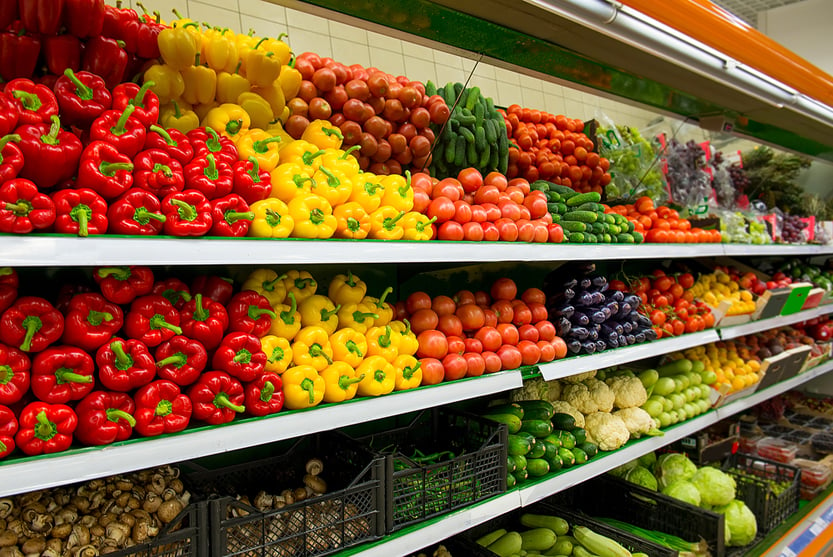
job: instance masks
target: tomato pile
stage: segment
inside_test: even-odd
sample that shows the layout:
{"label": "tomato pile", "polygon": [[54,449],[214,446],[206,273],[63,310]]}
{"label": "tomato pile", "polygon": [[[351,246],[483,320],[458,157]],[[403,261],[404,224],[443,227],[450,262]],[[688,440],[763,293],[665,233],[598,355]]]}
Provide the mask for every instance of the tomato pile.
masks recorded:
{"label": "tomato pile", "polygon": [[721,234],[719,230],[706,230],[692,226],[688,219],[680,217],[677,211],[666,206],[655,207],[653,200],[648,197],[641,197],[633,204],[611,206],[609,212],[616,213],[625,216],[634,223],[636,230],[645,236],[645,241],[651,243],[714,243],[721,242]]}

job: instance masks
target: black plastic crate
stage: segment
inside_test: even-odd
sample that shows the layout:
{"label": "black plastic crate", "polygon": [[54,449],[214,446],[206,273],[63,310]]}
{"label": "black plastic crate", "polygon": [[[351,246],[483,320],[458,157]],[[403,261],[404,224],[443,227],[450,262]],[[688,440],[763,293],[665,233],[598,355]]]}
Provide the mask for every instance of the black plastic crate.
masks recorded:
{"label": "black plastic crate", "polygon": [[129,556],[144,557],[208,557],[208,507],[206,502],[190,503],[182,512],[161,530],[159,534],[148,542],[132,546],[126,549],[108,554],[117,557],[125,557]]}
{"label": "black plastic crate", "polygon": [[[801,470],[797,467],[747,454],[734,454],[724,464],[724,470],[735,478],[737,486],[736,498],[742,500],[756,516],[759,534],[765,534],[773,530],[798,510],[800,494],[800,478]],[[779,493],[771,482],[779,482],[782,488]]]}
{"label": "black plastic crate", "polygon": [[476,543],[461,536],[456,536],[430,546],[412,554],[408,557],[416,557],[421,554],[432,555],[439,545],[444,546],[454,557],[494,557],[494,554]]}
{"label": "black plastic crate", "polygon": [[[506,488],[507,438],[506,427],[478,416],[446,408],[435,408],[422,411],[414,415],[396,417],[386,431],[367,435],[359,438],[368,448],[385,459],[385,503],[387,532],[391,533],[403,527],[474,503],[504,492]],[[446,455],[429,464],[419,462],[419,455],[432,455],[446,452]]]}
{"label": "black plastic crate", "polygon": [[[307,557],[330,554],[345,548],[377,539],[385,533],[383,488],[384,459],[371,453],[350,438],[337,432],[326,432],[301,438],[277,455],[211,469],[196,461],[182,464],[188,483],[198,495],[209,501],[210,556],[260,555],[279,557]],[[321,458],[324,468],[319,476],[327,482],[328,491],[324,494],[290,504],[278,509],[260,510],[253,504],[260,491],[277,496],[284,490],[303,486],[306,462],[313,457]]]}

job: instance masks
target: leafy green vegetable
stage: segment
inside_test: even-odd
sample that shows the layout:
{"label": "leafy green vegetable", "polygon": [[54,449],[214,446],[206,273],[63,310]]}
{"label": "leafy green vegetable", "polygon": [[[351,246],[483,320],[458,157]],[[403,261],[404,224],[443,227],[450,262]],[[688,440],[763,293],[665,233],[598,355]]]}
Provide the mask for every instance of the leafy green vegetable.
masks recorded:
{"label": "leafy green vegetable", "polygon": [[658,487],[657,479],[650,470],[640,465],[631,469],[625,474],[624,479],[627,481],[654,491],[657,491]]}
{"label": "leafy green vegetable", "polygon": [[756,517],[743,501],[737,500],[732,500],[726,505],[714,508],[715,511],[724,514],[729,534],[727,541],[727,545],[736,547],[745,546],[753,542],[757,534],[757,526]]}
{"label": "leafy green vegetable", "polygon": [[696,466],[686,455],[678,453],[669,453],[660,456],[657,461],[654,471],[658,481],[658,485],[661,490],[679,480],[690,480],[697,470]]}
{"label": "leafy green vegetable", "polygon": [[701,506],[701,498],[699,490],[688,480],[678,480],[665,487],[661,492],[664,494],[695,506]]}
{"label": "leafy green vegetable", "polygon": [[714,467],[706,466],[697,470],[690,482],[697,488],[700,493],[701,503],[706,505],[717,506],[727,505],[735,498],[736,492],[736,483],[733,477]]}

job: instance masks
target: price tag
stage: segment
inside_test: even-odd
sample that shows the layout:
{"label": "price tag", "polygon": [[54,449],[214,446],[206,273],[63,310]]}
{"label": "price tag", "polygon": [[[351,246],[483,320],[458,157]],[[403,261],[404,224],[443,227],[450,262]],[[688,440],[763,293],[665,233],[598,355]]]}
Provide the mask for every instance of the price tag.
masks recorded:
{"label": "price tag", "polygon": [[809,527],[809,531],[815,535],[817,536],[823,532],[826,526],[821,524],[820,525],[818,521],[816,521]]}
{"label": "price tag", "polygon": [[779,557],[796,557],[796,553],[791,549],[787,546],[779,555]]}

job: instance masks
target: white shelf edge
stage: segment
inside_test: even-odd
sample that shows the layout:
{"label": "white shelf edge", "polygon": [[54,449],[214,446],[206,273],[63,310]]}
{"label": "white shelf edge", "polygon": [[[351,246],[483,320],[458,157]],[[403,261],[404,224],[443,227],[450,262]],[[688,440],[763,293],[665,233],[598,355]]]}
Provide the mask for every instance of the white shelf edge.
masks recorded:
{"label": "white shelf edge", "polygon": [[234,423],[221,427],[189,432],[168,437],[150,439],[63,455],[59,454],[28,461],[0,463],[0,472],[5,480],[0,485],[0,496],[12,495],[157,466],[249,447],[333,429],[334,425],[343,426],[356,424],[517,388],[522,386],[521,370],[508,370],[482,376],[474,380],[450,382],[422,390],[403,391],[377,398],[369,398],[283,415],[277,414],[272,417],[244,423]]}
{"label": "white shelf edge", "polygon": [[720,340],[716,329],[710,329],[673,338],[659,340],[607,351],[597,354],[567,358],[543,364],[539,364],[538,367],[543,377],[547,381],[566,377],[587,371],[596,370],[615,365],[635,361],[656,355],[660,355],[713,342]]}
{"label": "white shelf edge", "polygon": [[724,247],[725,255],[729,256],[740,255],[758,255],[762,256],[777,255],[787,255],[791,256],[804,255],[824,255],[833,253],[833,245],[821,245],[815,244],[799,245],[777,244],[750,245],[744,244],[722,244]]}
{"label": "white shelf edge", "polygon": [[833,304],[827,304],[807,310],[801,311],[791,315],[779,316],[724,328],[717,327],[721,340],[726,340],[733,339],[745,335],[806,321],[814,318],[833,313]]}

